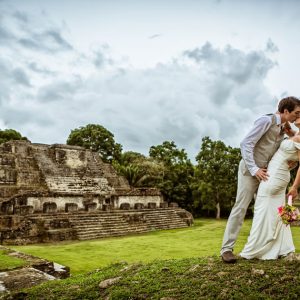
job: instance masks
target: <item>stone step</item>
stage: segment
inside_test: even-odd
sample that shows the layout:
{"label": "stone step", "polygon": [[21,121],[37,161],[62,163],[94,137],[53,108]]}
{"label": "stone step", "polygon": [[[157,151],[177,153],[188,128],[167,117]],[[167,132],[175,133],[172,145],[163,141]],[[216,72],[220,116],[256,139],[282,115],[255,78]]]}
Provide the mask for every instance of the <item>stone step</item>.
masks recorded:
{"label": "stone step", "polygon": [[[117,224],[128,223],[145,223],[143,222],[152,223],[181,222],[182,222],[182,219],[178,218],[160,219],[155,219],[147,218],[139,220],[127,220],[123,218],[118,218],[120,219],[113,219],[108,220],[102,219],[90,221],[75,221],[71,219],[69,219],[69,222],[75,225],[79,226],[83,226],[87,224],[95,225],[100,224],[107,225],[111,224],[115,226],[119,225]],[[61,221],[63,222],[63,218]]]}
{"label": "stone step", "polygon": [[[84,240],[101,238],[115,236],[122,236],[130,234],[146,233],[155,230],[164,230],[169,229],[184,228],[188,227],[184,220],[183,221],[177,213],[181,209],[168,208],[163,209],[145,209],[137,211],[131,210],[127,210],[107,212],[102,211],[90,212],[75,212],[71,214],[65,213],[58,213],[54,215],[49,214],[45,215],[41,214],[33,217],[43,219],[46,224],[53,222],[56,223],[69,221],[71,227],[65,228],[64,230],[50,227],[47,231],[48,233],[48,237],[55,240],[61,240],[65,237],[69,237],[70,239],[77,238],[80,240]],[[135,217],[138,220],[134,221]]]}
{"label": "stone step", "polygon": [[174,226],[172,227],[183,226],[187,226],[186,223],[182,222],[171,222],[167,223],[150,223],[130,224],[124,224],[121,226],[106,226],[108,227],[102,226],[91,226],[79,227],[73,226],[72,228],[76,230],[78,232],[82,232],[90,230],[126,230],[131,228],[148,227],[169,227]]}
{"label": "stone step", "polygon": [[72,215],[69,217],[73,219],[73,220],[77,219],[82,220],[92,220],[96,218],[102,219],[100,218],[105,218],[110,219],[108,218],[113,218],[116,216],[118,216],[119,218],[120,215],[125,216],[132,216],[137,215],[135,216],[141,215],[154,218],[156,217],[158,218],[162,217],[163,218],[168,218],[172,216],[178,217],[180,218],[175,212],[172,214],[166,214],[162,212],[158,213],[153,213],[134,213],[128,214],[120,213],[113,215],[104,215],[106,214],[100,215],[88,215],[76,216]]}
{"label": "stone step", "polygon": [[130,226],[125,226],[122,228],[109,228],[105,229],[105,228],[92,229],[80,230],[76,230],[77,234],[82,235],[89,233],[97,234],[100,233],[120,232],[127,232],[143,230],[149,230],[149,226],[145,226],[145,225],[143,226],[134,226],[128,227]]}
{"label": "stone step", "polygon": [[[80,219],[80,218],[77,219],[71,218],[68,219],[73,221],[71,222],[76,222],[80,224],[86,223],[88,222],[92,223],[103,222],[112,222],[120,219],[120,216],[116,216],[118,217],[102,217],[88,218],[84,218]],[[164,216],[158,217],[154,216],[144,215],[143,217],[146,219],[156,221],[157,220],[168,221],[170,218],[180,220],[182,219],[178,216],[173,216],[173,215],[169,217]],[[126,217],[121,216],[122,218],[122,220],[126,220]]]}
{"label": "stone step", "polygon": [[[89,223],[110,223],[117,222],[120,220],[127,222],[131,222],[130,221],[134,222],[134,220],[127,220],[127,218],[122,216],[117,216],[119,217],[111,218],[94,218],[90,219],[86,218],[87,219],[81,218],[83,219],[78,219],[68,218],[74,223],[82,224]],[[178,216],[170,216],[169,218],[165,217],[158,218],[154,217],[147,216],[143,216],[143,219],[137,220],[135,221],[140,221],[147,220],[153,222],[159,221],[164,222],[166,221],[167,223],[170,219],[174,220],[178,220],[181,221],[182,219]]]}
{"label": "stone step", "polygon": [[90,231],[120,231],[120,230],[124,231],[129,230],[132,228],[139,228],[146,227],[144,228],[153,227],[157,227],[161,228],[168,227],[168,228],[173,227],[183,226],[186,227],[186,224],[184,223],[166,223],[156,224],[146,223],[144,224],[136,224],[128,225],[117,227],[112,227],[114,226],[109,227],[95,226],[88,226],[80,228],[81,227],[71,227],[78,233],[80,233]]}
{"label": "stone step", "polygon": [[126,231],[110,232],[102,232],[92,233],[78,234],[77,237],[80,240],[96,239],[99,238],[115,236],[122,236],[130,234],[146,233],[151,231],[154,230],[164,230],[182,228],[186,228],[183,226],[181,227],[173,227],[155,228],[151,228],[149,231],[149,228],[143,229],[138,229],[130,231]]}
{"label": "stone step", "polygon": [[173,229],[184,228],[186,227],[169,226],[165,226],[163,227],[153,227],[149,229],[148,227],[140,228],[134,228],[127,230],[118,230],[112,231],[114,230],[108,231],[93,231],[77,232],[76,234],[74,233],[77,237],[84,237],[88,235],[90,236],[92,235],[96,237],[98,236],[105,235],[109,235],[107,236],[118,234],[134,233],[141,232],[149,232],[155,230],[162,230]]}
{"label": "stone step", "polygon": [[148,209],[150,208],[143,208],[145,209],[136,210],[132,209],[128,210],[123,210],[103,211],[102,210],[90,212],[82,211],[78,211],[70,213],[62,212],[58,212],[55,214],[49,214],[51,213],[45,214],[33,214],[30,216],[37,217],[45,217],[49,216],[53,217],[58,216],[62,216],[66,215],[68,216],[72,215],[72,217],[77,217],[75,216],[81,217],[84,215],[90,216],[103,215],[127,214],[145,212],[174,212],[179,211],[182,209],[174,208],[158,208],[152,209],[154,208]]}
{"label": "stone step", "polygon": [[[96,222],[103,221],[112,222],[120,219],[120,216],[122,216],[122,219],[139,214],[134,212],[128,213],[121,212],[111,213],[102,212],[102,213],[93,214],[87,213],[78,214],[70,213],[53,214],[53,215],[48,214],[32,215],[28,215],[28,218],[33,219],[40,219],[46,221],[44,222],[50,221],[54,219],[59,219],[63,220],[67,218],[68,219],[74,222]],[[141,213],[144,217],[150,220],[157,220],[162,219],[167,220],[171,218],[181,220],[181,218],[174,212],[170,214],[167,210],[168,214],[161,212],[156,213],[152,211],[153,212]]]}
{"label": "stone step", "polygon": [[[93,239],[112,236],[119,236],[129,234],[145,233],[154,230],[159,230],[181,228],[187,227],[187,224],[179,217],[174,209],[163,209],[161,210],[144,211],[137,213],[138,212],[122,211],[117,214],[94,214],[93,216],[87,215],[81,216],[77,215],[71,218],[70,220],[74,229],[76,230],[78,239],[83,240]],[[135,222],[131,220],[127,220],[126,217],[133,217],[136,215],[140,215],[144,218]]]}

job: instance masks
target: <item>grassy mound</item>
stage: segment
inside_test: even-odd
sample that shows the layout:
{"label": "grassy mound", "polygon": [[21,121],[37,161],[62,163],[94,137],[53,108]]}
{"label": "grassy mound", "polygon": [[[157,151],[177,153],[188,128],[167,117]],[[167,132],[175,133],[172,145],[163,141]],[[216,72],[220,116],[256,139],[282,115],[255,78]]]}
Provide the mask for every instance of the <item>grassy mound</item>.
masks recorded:
{"label": "grassy mound", "polygon": [[236,264],[230,265],[222,263],[218,256],[204,258],[196,258],[173,260],[162,260],[144,264],[135,264],[119,263],[81,275],[77,275],[68,279],[59,281],[51,281],[36,287],[8,297],[5,299],[115,299],[160,299],[164,300],[181,299],[299,299],[300,293],[300,260],[287,261],[283,258],[275,261],[244,260],[240,258]]}

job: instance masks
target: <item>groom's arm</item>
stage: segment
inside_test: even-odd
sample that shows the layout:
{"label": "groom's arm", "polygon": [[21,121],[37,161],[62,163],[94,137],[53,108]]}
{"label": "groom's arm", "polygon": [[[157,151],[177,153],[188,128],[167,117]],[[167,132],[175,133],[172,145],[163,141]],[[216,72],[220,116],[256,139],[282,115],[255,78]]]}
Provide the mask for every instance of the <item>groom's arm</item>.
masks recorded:
{"label": "groom's arm", "polygon": [[241,148],[241,153],[247,167],[249,171],[252,176],[256,176],[260,179],[266,179],[266,170],[258,167],[255,162],[254,157],[254,150],[255,146],[262,136],[268,131],[271,126],[272,122],[272,116],[265,115],[256,120],[252,128],[240,144]]}

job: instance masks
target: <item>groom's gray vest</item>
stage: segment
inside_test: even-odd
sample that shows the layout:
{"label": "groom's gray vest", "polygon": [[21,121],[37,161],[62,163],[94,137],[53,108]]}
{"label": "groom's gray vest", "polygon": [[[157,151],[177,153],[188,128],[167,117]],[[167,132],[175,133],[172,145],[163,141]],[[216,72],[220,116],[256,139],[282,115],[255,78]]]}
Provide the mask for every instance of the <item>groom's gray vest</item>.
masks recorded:
{"label": "groom's gray vest", "polygon": [[[272,157],[278,149],[280,145],[280,144],[284,137],[284,133],[282,132],[281,131],[281,126],[276,125],[276,118],[275,114],[267,114],[271,116],[272,116],[272,123],[270,127],[267,131],[260,139],[257,143],[254,148],[254,158],[256,165],[260,168],[265,168],[269,165],[268,164]],[[247,169],[247,175],[250,175],[250,173]]]}

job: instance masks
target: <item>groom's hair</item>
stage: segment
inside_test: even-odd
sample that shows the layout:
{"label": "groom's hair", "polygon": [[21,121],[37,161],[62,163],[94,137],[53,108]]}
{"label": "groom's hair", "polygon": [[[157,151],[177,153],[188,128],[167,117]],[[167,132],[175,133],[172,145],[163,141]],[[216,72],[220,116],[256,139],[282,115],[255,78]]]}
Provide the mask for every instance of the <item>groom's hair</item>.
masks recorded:
{"label": "groom's hair", "polygon": [[294,110],[296,106],[300,106],[300,100],[298,98],[291,96],[289,97],[288,97],[281,99],[278,105],[278,111],[281,113],[283,113],[286,108],[289,112],[290,112]]}

